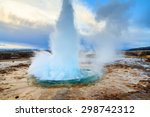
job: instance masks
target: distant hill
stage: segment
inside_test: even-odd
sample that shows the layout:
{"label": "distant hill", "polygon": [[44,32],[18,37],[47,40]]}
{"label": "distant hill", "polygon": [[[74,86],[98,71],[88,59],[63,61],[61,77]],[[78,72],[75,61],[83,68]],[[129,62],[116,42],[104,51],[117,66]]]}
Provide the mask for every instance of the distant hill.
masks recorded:
{"label": "distant hill", "polygon": [[45,50],[31,49],[0,49],[0,60],[15,59],[24,59],[22,58],[27,59],[32,57],[36,54],[34,53],[40,51],[45,51],[51,53],[51,51],[49,50]]}
{"label": "distant hill", "polygon": [[39,50],[33,49],[0,49],[0,60],[14,59],[18,59],[29,58],[34,56],[34,52]]}
{"label": "distant hill", "polygon": [[150,47],[142,47],[140,48],[136,48],[130,49],[125,51],[125,55],[130,56],[132,56],[140,58],[145,58],[146,60],[146,61],[150,62]]}
{"label": "distant hill", "polygon": [[29,51],[27,52],[32,51],[38,51],[38,49],[6,49],[0,48],[0,52],[11,52],[18,51],[16,52],[23,51]]}
{"label": "distant hill", "polygon": [[131,51],[144,50],[150,50],[150,46],[148,47],[143,47],[130,49],[126,50],[127,51]]}

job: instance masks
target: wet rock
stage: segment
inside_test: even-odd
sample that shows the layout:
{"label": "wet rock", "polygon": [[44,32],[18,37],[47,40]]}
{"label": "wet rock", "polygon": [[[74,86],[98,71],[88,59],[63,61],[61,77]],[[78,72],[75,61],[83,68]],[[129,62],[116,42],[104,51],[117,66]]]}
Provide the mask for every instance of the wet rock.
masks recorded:
{"label": "wet rock", "polygon": [[4,89],[0,87],[0,91],[1,93]]}
{"label": "wet rock", "polygon": [[20,96],[15,96],[15,99],[18,99],[19,97]]}

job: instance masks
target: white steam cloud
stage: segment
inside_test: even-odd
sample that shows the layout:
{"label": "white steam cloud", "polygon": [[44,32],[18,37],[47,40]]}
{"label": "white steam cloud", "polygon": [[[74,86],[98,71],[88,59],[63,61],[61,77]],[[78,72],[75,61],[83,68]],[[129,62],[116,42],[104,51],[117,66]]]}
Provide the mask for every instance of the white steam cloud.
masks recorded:
{"label": "white steam cloud", "polygon": [[116,0],[114,0],[112,1],[106,5],[102,6],[99,8],[95,18],[98,21],[96,22],[105,21],[106,23],[105,27],[101,30],[97,30],[97,32],[92,34],[92,35],[84,37],[85,38],[89,39],[95,45],[95,49],[96,57],[94,61],[95,61],[95,65],[101,66],[100,68],[107,63],[112,62],[117,56],[117,49],[120,47],[118,47],[121,43],[125,41],[124,35],[127,34],[129,25],[129,14],[128,12],[132,3],[130,2],[122,3]]}
{"label": "white steam cloud", "polygon": [[[88,73],[81,73],[79,66],[78,55],[79,51],[78,50],[78,44],[79,44],[76,32],[74,25],[74,16],[78,14],[77,13],[73,14],[73,9],[69,2],[71,0],[64,0],[63,3],[63,8],[56,26],[56,30],[54,36],[52,36],[52,43],[51,45],[53,54],[51,55],[48,53],[43,53],[39,54],[34,58],[29,70],[29,74],[33,75],[38,78],[42,80],[69,80],[74,78],[78,79],[84,75],[88,75]],[[94,31],[89,35],[86,34],[86,36],[80,32],[80,36],[90,40],[90,41],[95,47],[95,52],[96,56],[95,57],[92,61],[93,65],[92,68],[94,72],[99,72],[99,74],[101,74],[103,66],[113,60],[117,54],[116,53],[116,46],[122,42],[123,41],[122,36],[127,30],[129,25],[127,15],[128,17],[128,10],[130,7],[131,3],[129,2],[123,4],[118,1],[113,1],[108,4],[104,6],[101,6],[96,15],[94,18],[94,22],[98,22],[102,26],[99,28],[97,28],[97,31]],[[94,28],[96,24],[89,25],[90,28],[90,26],[94,26]],[[78,29],[78,27],[76,24],[76,29]],[[88,59],[84,59],[85,62]]]}

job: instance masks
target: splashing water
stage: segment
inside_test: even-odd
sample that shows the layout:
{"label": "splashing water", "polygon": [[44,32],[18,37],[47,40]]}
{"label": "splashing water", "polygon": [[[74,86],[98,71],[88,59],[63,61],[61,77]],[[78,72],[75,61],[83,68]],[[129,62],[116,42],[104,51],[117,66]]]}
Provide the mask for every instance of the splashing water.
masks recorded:
{"label": "splashing water", "polygon": [[83,79],[83,78],[92,76],[92,75],[91,71],[81,70],[80,67],[78,59],[78,38],[76,32],[76,30],[74,24],[74,17],[72,5],[70,1],[71,0],[63,0],[62,10],[58,21],[56,26],[56,30],[54,34],[51,37],[51,43],[52,43],[51,47],[52,51],[52,55],[46,52],[38,53],[34,59],[29,69],[29,74],[34,76],[38,79],[40,80],[59,81],[71,80],[75,79],[78,80]]}
{"label": "splashing water", "polygon": [[64,0],[63,3],[62,11],[56,26],[57,30],[57,31],[54,35],[52,41],[52,49],[54,52],[53,60],[56,62],[52,65],[52,71],[59,72],[58,74],[62,72],[63,70],[64,75],[66,74],[70,76],[76,76],[79,70],[79,66],[77,58],[78,58],[78,46],[77,48],[78,41],[76,31],[74,26],[74,22],[73,9],[69,1],[70,0]]}

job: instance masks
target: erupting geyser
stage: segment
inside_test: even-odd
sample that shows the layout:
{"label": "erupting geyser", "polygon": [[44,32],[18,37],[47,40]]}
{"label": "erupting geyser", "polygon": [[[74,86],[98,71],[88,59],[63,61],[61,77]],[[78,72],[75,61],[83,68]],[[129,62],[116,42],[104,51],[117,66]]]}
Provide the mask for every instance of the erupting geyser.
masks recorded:
{"label": "erupting geyser", "polygon": [[[71,0],[64,0],[63,3],[62,11],[56,26],[56,31],[54,35],[52,37],[52,43],[53,59],[54,63],[55,64],[51,65],[52,69],[52,71],[55,71],[55,73],[65,75],[66,74],[68,78],[70,77],[71,79],[71,76],[74,77],[78,74],[79,70],[80,70],[78,62],[78,41],[76,31],[74,26],[74,22],[73,9],[70,2],[69,1]],[[60,79],[58,80],[62,80],[64,79]],[[63,70],[63,74],[62,73]]]}
{"label": "erupting geyser", "polygon": [[40,53],[34,58],[32,63],[29,69],[29,74],[35,76],[38,81],[43,82],[45,81],[46,82],[50,83],[58,81],[60,82],[65,81],[63,82],[70,81],[81,81],[85,79],[86,78],[91,78],[93,77],[93,73],[90,72],[92,71],[89,71],[81,69],[79,64],[78,57],[78,40],[75,27],[74,24],[74,19],[73,8],[70,0],[63,0],[62,10],[58,21],[56,26],[56,30],[54,34],[51,37],[51,43],[52,55],[46,52]]}

